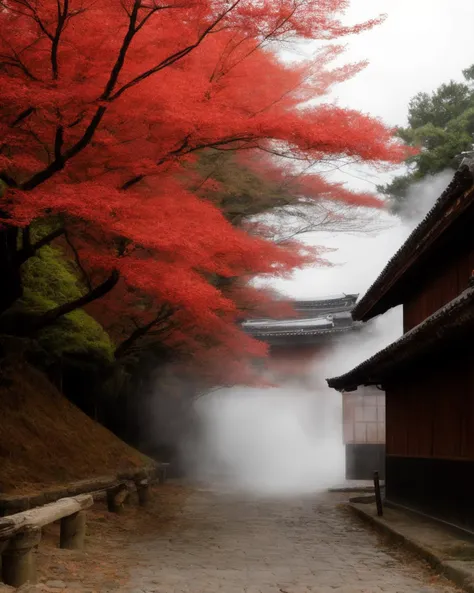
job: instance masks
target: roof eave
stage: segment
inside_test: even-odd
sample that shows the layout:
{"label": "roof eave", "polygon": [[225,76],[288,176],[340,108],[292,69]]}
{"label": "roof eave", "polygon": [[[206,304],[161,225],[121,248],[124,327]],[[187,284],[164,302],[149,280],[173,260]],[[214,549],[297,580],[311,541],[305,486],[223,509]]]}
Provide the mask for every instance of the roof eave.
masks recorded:
{"label": "roof eave", "polygon": [[[455,174],[451,183],[426,216],[424,220],[416,227],[398,251],[387,264],[384,269],[351,312],[354,320],[365,322],[402,303],[401,298],[393,292],[400,286],[400,282],[405,273],[412,268],[422,255],[426,255],[436,241],[451,225],[474,201],[474,179],[472,167],[464,165]],[[453,203],[457,200],[462,207],[453,209]],[[448,211],[449,218],[444,219],[442,215]],[[470,193],[470,200],[462,201]]]}
{"label": "roof eave", "polygon": [[[339,391],[352,391],[360,385],[379,385],[399,371],[401,367],[419,360],[436,349],[440,349],[456,336],[474,326],[474,287],[472,284],[468,289],[400,338],[373,356],[343,375],[327,379],[328,386]],[[422,344],[410,357],[406,355],[407,350],[417,342]]]}

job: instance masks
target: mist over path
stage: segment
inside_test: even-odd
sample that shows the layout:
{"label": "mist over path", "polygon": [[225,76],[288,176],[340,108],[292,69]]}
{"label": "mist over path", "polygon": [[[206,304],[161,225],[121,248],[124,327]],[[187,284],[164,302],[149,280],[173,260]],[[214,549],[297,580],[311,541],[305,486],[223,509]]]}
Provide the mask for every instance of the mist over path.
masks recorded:
{"label": "mist over path", "polygon": [[443,580],[430,583],[431,573],[415,560],[403,556],[381,543],[376,536],[340,507],[339,503],[345,499],[343,495],[323,493],[304,497],[271,499],[246,497],[215,489],[195,489],[188,501],[174,532],[154,536],[133,546],[140,555],[140,565],[133,570],[126,591],[168,593],[333,593],[409,593],[438,593],[455,591]]}

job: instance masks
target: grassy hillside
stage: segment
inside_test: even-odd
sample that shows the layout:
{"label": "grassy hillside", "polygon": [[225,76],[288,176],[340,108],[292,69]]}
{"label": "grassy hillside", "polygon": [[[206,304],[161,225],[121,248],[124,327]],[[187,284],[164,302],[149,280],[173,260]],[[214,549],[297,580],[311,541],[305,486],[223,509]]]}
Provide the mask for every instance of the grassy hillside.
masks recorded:
{"label": "grassy hillside", "polygon": [[81,479],[102,475],[150,463],[146,457],[127,445],[102,426],[96,423],[71,403],[56,390],[44,375],[27,364],[17,360],[3,365],[0,374],[0,492],[28,492]]}

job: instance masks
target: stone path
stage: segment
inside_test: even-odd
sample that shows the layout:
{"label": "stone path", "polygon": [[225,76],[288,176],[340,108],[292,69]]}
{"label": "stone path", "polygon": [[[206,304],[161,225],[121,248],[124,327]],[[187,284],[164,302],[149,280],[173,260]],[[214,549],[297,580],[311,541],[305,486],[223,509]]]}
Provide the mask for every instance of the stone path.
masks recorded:
{"label": "stone path", "polygon": [[189,498],[180,522],[173,531],[131,544],[130,552],[139,560],[131,572],[129,584],[122,591],[166,593],[389,593],[451,593],[455,590],[443,579],[436,576],[422,564],[381,543],[377,536],[337,504],[345,497],[335,494],[325,494],[297,500],[252,500],[202,489],[197,491]]}

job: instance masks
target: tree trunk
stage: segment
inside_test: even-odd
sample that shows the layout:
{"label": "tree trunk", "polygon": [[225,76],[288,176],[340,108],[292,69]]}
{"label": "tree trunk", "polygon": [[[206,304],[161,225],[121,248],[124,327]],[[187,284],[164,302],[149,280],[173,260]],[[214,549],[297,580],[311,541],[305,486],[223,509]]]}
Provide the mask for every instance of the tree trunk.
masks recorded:
{"label": "tree trunk", "polygon": [[5,225],[0,227],[0,282],[1,286],[0,295],[0,313],[2,313],[13,305],[22,295],[22,286],[20,272],[16,255],[19,228]]}
{"label": "tree trunk", "polygon": [[[44,237],[34,244],[26,243],[20,249],[18,244],[20,228],[3,223],[3,228],[0,223],[0,283],[1,287],[0,294],[0,314],[10,308],[23,294],[23,289],[21,275],[21,265],[26,262],[29,258],[35,255],[37,251],[64,233],[64,229],[60,228],[53,231],[48,235]],[[5,213],[0,211],[0,215],[5,216]]]}

